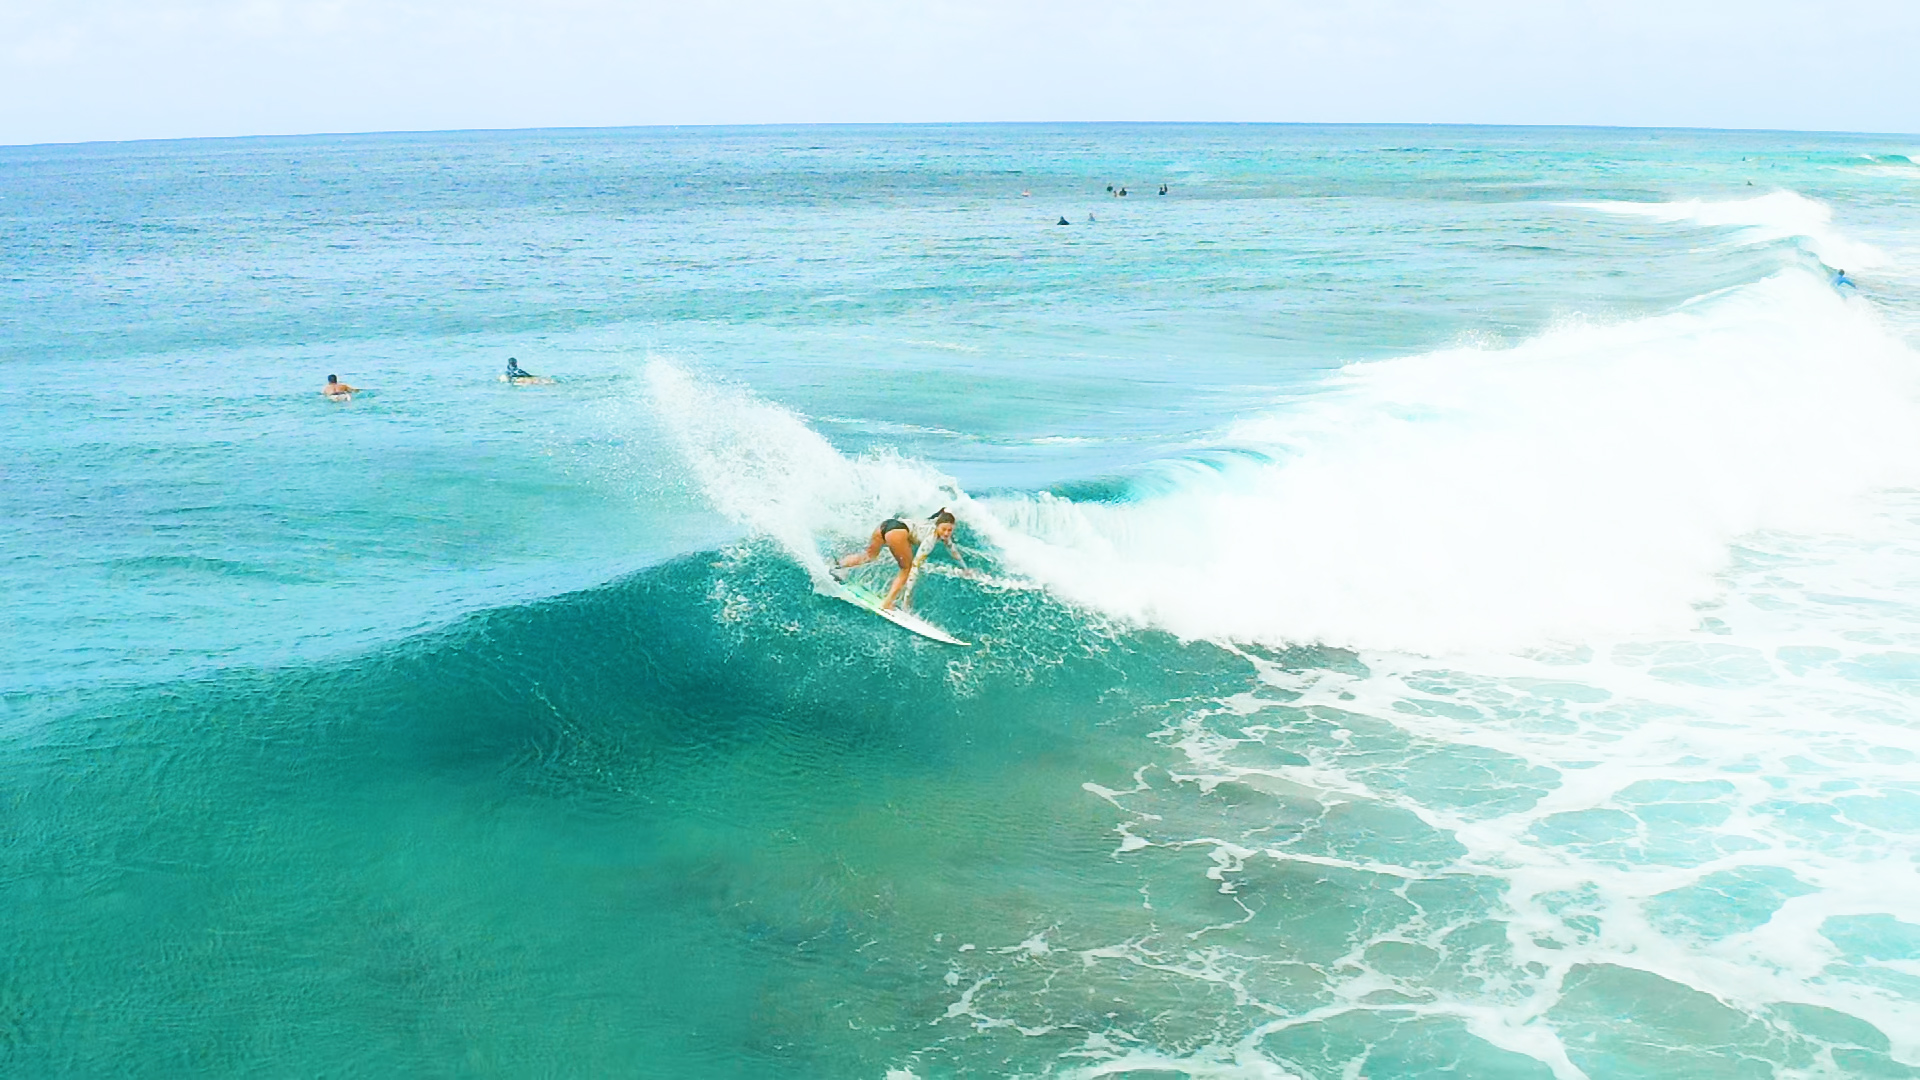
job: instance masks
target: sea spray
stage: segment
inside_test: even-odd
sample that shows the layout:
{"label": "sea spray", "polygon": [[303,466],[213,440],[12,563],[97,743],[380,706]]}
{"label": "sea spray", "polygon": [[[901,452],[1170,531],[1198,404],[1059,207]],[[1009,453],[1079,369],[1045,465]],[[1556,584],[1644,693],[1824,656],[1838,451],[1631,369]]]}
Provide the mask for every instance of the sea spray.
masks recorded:
{"label": "sea spray", "polygon": [[665,358],[654,358],[644,370],[653,405],[688,467],[715,508],[751,532],[774,540],[818,581],[823,581],[830,562],[821,549],[822,540],[864,544],[868,533],[889,515],[923,516],[944,504],[963,512],[967,502],[949,480],[927,465],[884,452],[852,458],[839,453],[797,413],[759,399],[743,388],[701,378]]}

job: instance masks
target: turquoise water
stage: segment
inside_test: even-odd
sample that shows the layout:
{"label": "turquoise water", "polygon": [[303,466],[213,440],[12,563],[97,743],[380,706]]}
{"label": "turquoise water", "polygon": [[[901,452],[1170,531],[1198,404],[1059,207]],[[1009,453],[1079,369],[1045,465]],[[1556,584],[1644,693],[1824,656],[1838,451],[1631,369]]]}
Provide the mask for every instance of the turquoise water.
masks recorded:
{"label": "turquoise water", "polygon": [[[0,361],[16,387],[1,403],[0,1065],[7,1074],[841,1077],[1787,1077],[1920,1075],[1920,151],[1920,136],[1386,127],[991,126],[506,132],[0,148]],[[935,645],[818,593],[828,563],[885,517],[949,505],[984,580],[928,576],[917,608],[976,646]],[[495,378],[510,355],[554,385],[512,388]],[[316,392],[330,372],[367,391],[339,404]]]}

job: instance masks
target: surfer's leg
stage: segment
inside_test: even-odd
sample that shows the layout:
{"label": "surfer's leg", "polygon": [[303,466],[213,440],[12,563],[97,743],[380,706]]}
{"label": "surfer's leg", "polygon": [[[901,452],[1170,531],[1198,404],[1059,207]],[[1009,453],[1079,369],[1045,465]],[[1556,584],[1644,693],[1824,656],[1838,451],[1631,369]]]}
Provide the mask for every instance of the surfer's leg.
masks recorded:
{"label": "surfer's leg", "polygon": [[837,566],[843,568],[858,566],[870,561],[876,557],[885,542],[880,530],[876,529],[871,536],[867,549],[863,552],[850,553],[839,560]]}
{"label": "surfer's leg", "polygon": [[906,529],[900,528],[887,533],[884,539],[899,566],[899,571],[890,587],[882,604],[882,609],[890,609],[894,607],[911,573],[914,551],[911,535]]}
{"label": "surfer's leg", "polygon": [[886,534],[884,538],[886,545],[895,558],[903,572],[912,566],[914,554],[914,546],[911,534],[904,528],[898,528]]}
{"label": "surfer's leg", "polygon": [[911,573],[909,568],[903,567],[897,574],[890,586],[881,605],[882,610],[888,610],[894,608]]}

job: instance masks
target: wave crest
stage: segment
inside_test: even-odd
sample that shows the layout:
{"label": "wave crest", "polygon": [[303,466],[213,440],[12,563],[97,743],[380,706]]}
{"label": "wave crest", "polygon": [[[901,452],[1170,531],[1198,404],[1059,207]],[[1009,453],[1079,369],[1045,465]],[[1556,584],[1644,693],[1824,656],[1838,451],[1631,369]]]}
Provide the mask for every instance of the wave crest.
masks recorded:
{"label": "wave crest", "polygon": [[1645,218],[1665,223],[1737,229],[1738,241],[1753,244],[1790,240],[1799,242],[1825,265],[1836,268],[1871,268],[1887,264],[1887,256],[1875,247],[1844,236],[1832,228],[1832,210],[1827,204],[1784,189],[1744,200],[1688,200],[1649,203],[1618,201],[1585,202],[1574,205],[1612,214]]}
{"label": "wave crest", "polygon": [[1349,368],[1330,393],[1235,424],[1225,441],[1250,453],[1220,456],[1210,468],[1188,470],[1174,489],[1119,503],[1077,503],[1048,495],[989,500],[1009,564],[1082,606],[1191,637],[1326,644],[1430,653],[1522,647],[1693,625],[1695,604],[1713,596],[1733,538],[1760,529],[1811,531],[1847,527],[1861,493],[1920,480],[1915,355],[1886,331],[1868,304],[1843,298],[1811,272],[1792,271],[1668,315],[1611,326],[1564,326],[1507,351],[1461,348]]}

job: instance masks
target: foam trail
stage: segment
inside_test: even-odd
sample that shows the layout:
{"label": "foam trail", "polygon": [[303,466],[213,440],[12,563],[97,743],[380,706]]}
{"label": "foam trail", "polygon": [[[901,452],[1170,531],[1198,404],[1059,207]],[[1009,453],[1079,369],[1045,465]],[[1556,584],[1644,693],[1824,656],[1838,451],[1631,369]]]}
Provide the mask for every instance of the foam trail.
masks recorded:
{"label": "foam trail", "polygon": [[1846,529],[1863,492],[1920,481],[1920,364],[1865,302],[1841,296],[1812,271],[1790,270],[1740,290],[1662,316],[1608,326],[1564,325],[1508,351],[1461,348],[1349,368],[1327,394],[1235,424],[1222,441],[1241,452],[1217,468],[1191,469],[1171,490],[1119,504],[1082,504],[1047,496],[984,500],[999,520],[985,525],[1011,567],[1085,607],[1194,638],[1323,643],[1431,654],[1517,648],[1691,626],[1695,604],[1716,594],[1731,539],[1758,529]]}
{"label": "foam trail", "polygon": [[1879,249],[1844,236],[1831,227],[1832,211],[1826,204],[1790,191],[1777,191],[1750,199],[1725,201],[1691,200],[1649,203],[1616,201],[1587,202],[1573,205],[1618,215],[1644,217],[1659,222],[1738,229],[1736,237],[1742,243],[1756,244],[1791,239],[1800,242],[1826,265],[1837,268],[1870,268],[1886,264],[1888,258]]}
{"label": "foam trail", "polygon": [[924,513],[948,503],[960,509],[967,501],[949,479],[926,465],[890,454],[844,457],[791,410],[760,400],[744,389],[702,379],[668,360],[655,358],[644,369],[650,399],[673,441],[715,509],[755,534],[773,539],[819,581],[826,581],[827,561],[818,548],[821,535],[835,536],[849,545],[865,540],[870,530],[889,514]]}

